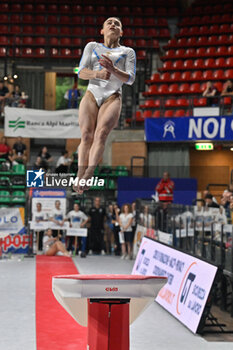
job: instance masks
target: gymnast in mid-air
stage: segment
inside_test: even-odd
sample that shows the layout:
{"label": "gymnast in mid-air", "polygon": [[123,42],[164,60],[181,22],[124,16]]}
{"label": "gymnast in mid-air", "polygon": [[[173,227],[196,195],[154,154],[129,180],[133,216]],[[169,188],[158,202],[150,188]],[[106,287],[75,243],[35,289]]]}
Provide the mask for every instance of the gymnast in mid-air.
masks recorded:
{"label": "gymnast in mid-air", "polygon": [[[95,169],[102,158],[107,137],[113,128],[117,126],[119,117],[121,112],[122,99],[121,97],[123,84],[132,85],[135,79],[136,67],[136,56],[133,49],[125,46],[120,45],[120,39],[123,34],[121,20],[115,17],[110,17],[104,23],[101,32],[104,38],[104,43],[90,42],[86,45],[80,62],[78,75],[80,79],[89,80],[87,90],[81,101],[79,109],[79,124],[81,132],[81,142],[79,146],[78,157],[78,170],[77,177],[86,181],[92,177]],[[89,187],[78,185],[73,188],[80,194]]]}

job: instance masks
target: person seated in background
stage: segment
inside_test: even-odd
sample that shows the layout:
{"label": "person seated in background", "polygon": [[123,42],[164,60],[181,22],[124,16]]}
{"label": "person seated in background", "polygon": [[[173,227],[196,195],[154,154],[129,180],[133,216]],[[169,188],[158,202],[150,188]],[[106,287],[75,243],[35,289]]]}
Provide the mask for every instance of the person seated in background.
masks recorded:
{"label": "person seated in background", "polygon": [[64,97],[68,102],[68,108],[74,108],[74,109],[78,108],[78,103],[79,99],[82,95],[81,90],[77,88],[77,82],[76,82],[71,89],[67,90],[64,96]]}
{"label": "person seated in background", "polygon": [[41,159],[38,155],[35,162],[33,165],[33,170],[38,170],[44,167],[41,166]]}
{"label": "person seated in background", "polygon": [[17,83],[15,86],[14,84],[14,88],[11,94],[11,102],[10,100],[11,107],[17,107],[21,108],[25,107],[26,103],[25,97],[24,93],[21,92],[20,87]]}
{"label": "person seated in background", "polygon": [[56,165],[56,173],[67,173],[70,165],[71,164],[71,160],[68,156],[68,151],[66,150],[64,151],[63,151],[61,156],[59,158]]}
{"label": "person seated in background", "polygon": [[6,100],[10,98],[10,94],[9,89],[5,86],[4,81],[5,80],[0,80],[0,116],[3,116],[4,112],[4,108],[6,103]]}
{"label": "person seated in background", "polygon": [[50,256],[54,256],[58,253],[60,252],[59,256],[60,255],[70,257],[71,255],[66,249],[62,242],[60,241],[59,240],[61,236],[62,235],[59,235],[55,237],[52,236],[52,230],[50,229],[49,228],[46,232],[45,236],[43,238],[43,251],[45,255]]}
{"label": "person seated in background", "polygon": [[22,137],[18,137],[16,142],[13,146],[13,154],[12,159],[14,163],[21,163],[26,164],[27,160],[27,156],[26,151],[27,147],[26,146],[22,141]]}
{"label": "person seated in background", "polygon": [[208,189],[206,190],[204,190],[203,193],[203,198],[205,198],[207,194],[211,194],[212,196],[213,203],[214,202],[218,204],[218,202],[216,198],[212,195]]}
{"label": "person seated in background", "polygon": [[40,157],[40,167],[44,169],[46,171],[47,171],[49,167],[49,162],[50,164],[53,160],[53,159],[49,152],[48,151],[47,147],[45,145],[40,151],[38,154],[38,157]]}
{"label": "person seated in background", "polygon": [[211,208],[219,208],[219,205],[215,202],[213,200],[213,196],[210,192],[208,195],[207,193],[204,199],[205,201],[205,206]]}
{"label": "person seated in background", "polygon": [[7,160],[5,161],[9,161],[12,162],[12,151],[10,147],[7,143],[7,141],[6,137],[3,136],[1,140],[0,147],[0,158],[3,158]]}
{"label": "person seated in background", "polygon": [[213,96],[214,98],[217,94],[217,89],[216,89],[211,81],[209,81],[206,83],[206,87],[202,94],[203,97],[207,97],[207,106],[210,106],[218,104],[218,100],[216,97],[214,100]]}
{"label": "person seated in background", "polygon": [[[47,213],[43,211],[42,210],[42,204],[39,202],[37,202],[36,205],[36,211],[32,213],[32,219],[33,221],[38,223],[42,221],[47,221]],[[39,239],[38,246],[39,250],[42,250],[43,246],[43,241],[44,231],[42,230],[43,231],[39,231]]]}
{"label": "person seated in background", "polygon": [[223,89],[221,93],[221,96],[233,96],[233,84],[231,80],[227,80],[223,87]]}

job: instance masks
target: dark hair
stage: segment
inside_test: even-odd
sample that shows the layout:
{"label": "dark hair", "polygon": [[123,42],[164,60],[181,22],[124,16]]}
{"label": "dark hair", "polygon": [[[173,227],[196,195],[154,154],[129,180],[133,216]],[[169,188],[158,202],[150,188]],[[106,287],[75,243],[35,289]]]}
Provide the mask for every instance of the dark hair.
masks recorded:
{"label": "dark hair", "polygon": [[212,194],[208,193],[210,194],[206,194],[205,199],[211,199],[211,201],[213,197]]}
{"label": "dark hair", "polygon": [[104,27],[104,23],[110,18],[116,18],[120,23],[122,28],[122,22],[120,18],[115,16],[110,17],[112,16],[108,17],[104,22],[103,25]]}

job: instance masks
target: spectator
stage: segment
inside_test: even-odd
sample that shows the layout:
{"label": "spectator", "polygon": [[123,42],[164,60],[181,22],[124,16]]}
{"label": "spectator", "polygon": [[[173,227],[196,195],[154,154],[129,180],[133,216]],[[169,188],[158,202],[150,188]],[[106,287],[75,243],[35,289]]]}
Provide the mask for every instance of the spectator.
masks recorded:
{"label": "spectator", "polygon": [[13,162],[17,163],[21,163],[26,164],[27,161],[26,146],[22,141],[22,137],[18,137],[16,142],[13,146],[13,156],[12,158]]}
{"label": "spectator", "polygon": [[3,158],[11,162],[12,162],[12,151],[10,147],[7,143],[7,141],[6,137],[3,136],[1,140],[0,147],[0,158]]}
{"label": "spectator", "polygon": [[91,255],[92,251],[99,254],[101,252],[102,255],[105,255],[104,246],[104,223],[106,218],[106,214],[105,210],[101,205],[101,199],[97,196],[94,200],[94,206],[90,209],[89,214],[89,219],[91,220],[91,224],[89,232],[90,233],[89,240],[89,246],[90,250],[89,252]]}
{"label": "spectator", "polygon": [[133,236],[133,240],[134,242],[134,238],[136,230],[137,223],[136,222],[136,202],[132,202],[131,206],[132,210],[133,217],[132,226]]}
{"label": "spectator", "polygon": [[233,96],[233,84],[231,80],[227,80],[223,87],[223,89],[221,93],[221,96]]}
{"label": "spectator", "polygon": [[38,154],[38,157],[40,157],[40,162],[41,160],[40,164],[41,168],[42,168],[46,171],[47,171],[49,167],[49,163],[51,163],[53,159],[49,152],[48,151],[47,147],[45,145]]}
{"label": "spectator", "polygon": [[5,104],[7,99],[11,98],[10,97],[10,93],[8,88],[4,85],[4,81],[2,80],[0,80],[0,115],[3,116]]}
{"label": "spectator", "polygon": [[218,205],[218,201],[217,200],[210,192],[209,190],[204,190],[203,193],[203,197],[205,198],[207,194],[211,194],[212,195],[212,197],[213,202],[217,203]]}
{"label": "spectator", "polygon": [[206,207],[215,208],[219,208],[219,206],[215,201],[214,203],[213,198],[212,193],[211,195],[210,193],[206,195],[204,199],[205,201],[205,205]]}
{"label": "spectator", "polygon": [[[72,210],[67,214],[67,218],[70,222],[70,226],[74,228],[84,228],[86,225],[88,221],[88,218],[84,212],[80,210],[79,204],[77,203],[76,202],[73,206],[73,210]],[[78,237],[78,242],[80,248],[81,246],[81,257],[86,257],[86,237]],[[72,246],[74,241],[74,237],[70,236],[69,239],[68,251],[70,251],[72,250]]]}
{"label": "spectator", "polygon": [[[50,215],[50,220],[55,223],[55,225],[62,227],[64,224],[65,219],[63,211],[60,206],[61,204],[62,203],[58,200],[56,200],[55,203],[55,207],[52,211]],[[53,235],[54,237],[58,235],[60,232],[60,230],[53,230]]]}
{"label": "spectator", "polygon": [[114,251],[115,255],[121,255],[121,245],[119,239],[119,233],[120,229],[119,222],[119,214],[120,210],[117,205],[116,203],[113,207],[112,220],[113,227],[114,239]]}
{"label": "spectator", "polygon": [[44,167],[41,166],[41,159],[38,155],[36,159],[36,160],[33,166],[33,170],[38,170]]}
{"label": "spectator", "polygon": [[67,90],[64,96],[64,97],[68,102],[68,108],[74,108],[74,109],[78,108],[78,101],[82,94],[80,89],[77,88],[77,83],[75,83],[71,89]]}
{"label": "spectator", "polygon": [[78,151],[79,145],[74,153],[73,151],[71,158],[71,162],[70,171],[73,172],[77,172],[78,168]]}
{"label": "spectator", "polygon": [[[36,205],[36,211],[32,213],[32,219],[33,221],[38,223],[42,221],[47,221],[47,212],[46,214],[43,210],[42,212],[42,206],[40,202],[37,202]],[[39,239],[38,246],[39,250],[42,250],[43,246],[43,241],[44,231],[39,231]]]}
{"label": "spectator", "polygon": [[60,254],[68,257],[72,256],[71,255],[66,249],[64,245],[59,241],[60,235],[56,237],[53,237],[51,228],[46,231],[46,235],[43,238],[43,250],[45,255],[49,256],[53,256],[60,252],[62,253]]}
{"label": "spectator", "polygon": [[106,252],[109,254],[111,254],[111,247],[112,237],[114,234],[113,229],[114,231],[113,217],[114,213],[114,209],[113,204],[109,204],[108,209],[106,215],[105,235],[106,248]]}
{"label": "spectator", "polygon": [[161,202],[172,203],[173,201],[174,182],[170,179],[170,176],[168,172],[164,172],[163,177],[159,182],[156,187],[156,191],[158,192],[159,201]]}
{"label": "spectator", "polygon": [[[132,252],[133,236],[132,225],[133,219],[133,215],[131,212],[131,208],[129,204],[124,204],[122,207],[122,211],[119,217],[119,222],[121,230],[124,234],[124,243],[122,243],[122,259],[132,259]],[[126,249],[127,247],[127,251],[126,253]]]}
{"label": "spectator", "polygon": [[56,172],[59,173],[67,173],[69,168],[70,163],[71,165],[71,160],[68,156],[68,151],[66,150],[64,151],[63,151],[61,156],[59,158],[56,165]]}
{"label": "spectator", "polygon": [[143,211],[144,212],[140,213],[140,224],[145,227],[150,228],[152,228],[153,224],[153,220],[152,216],[149,212],[149,208],[148,205],[145,205],[143,209]]}
{"label": "spectator", "polygon": [[218,99],[214,98],[217,94],[217,89],[216,89],[211,81],[209,81],[206,83],[206,87],[205,90],[204,90],[202,95],[203,97],[207,97],[207,106],[217,105],[218,103]]}

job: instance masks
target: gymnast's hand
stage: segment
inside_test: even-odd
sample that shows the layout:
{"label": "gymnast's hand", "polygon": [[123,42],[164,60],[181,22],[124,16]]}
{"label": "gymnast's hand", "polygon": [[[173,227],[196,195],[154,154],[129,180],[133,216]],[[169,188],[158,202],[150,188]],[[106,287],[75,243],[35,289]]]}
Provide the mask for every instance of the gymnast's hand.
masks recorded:
{"label": "gymnast's hand", "polygon": [[108,70],[104,68],[104,69],[101,70],[96,72],[96,78],[98,79],[109,80],[109,79],[111,75],[111,74]]}
{"label": "gymnast's hand", "polygon": [[115,68],[111,59],[110,60],[107,56],[103,55],[101,56],[104,58],[99,59],[99,63],[102,64],[100,65],[107,69],[108,72],[113,73]]}

